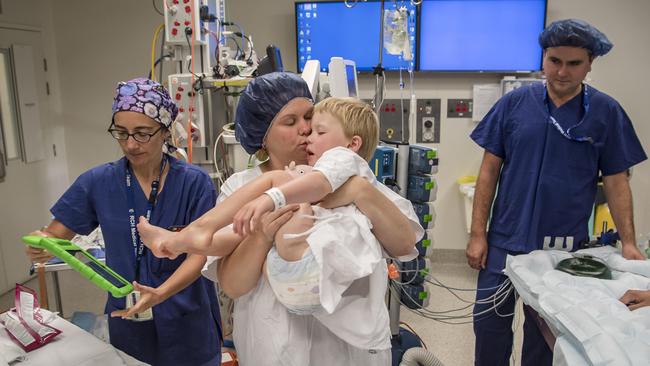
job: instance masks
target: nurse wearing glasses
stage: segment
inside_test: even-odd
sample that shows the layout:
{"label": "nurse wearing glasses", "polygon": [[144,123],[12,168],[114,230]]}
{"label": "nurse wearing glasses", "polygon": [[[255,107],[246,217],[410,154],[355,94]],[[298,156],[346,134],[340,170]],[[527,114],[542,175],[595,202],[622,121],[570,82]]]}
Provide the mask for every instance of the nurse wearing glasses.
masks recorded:
{"label": "nurse wearing glasses", "polygon": [[[543,70],[546,80],[514,91],[501,98],[471,134],[471,138],[485,150],[476,187],[470,239],[466,251],[469,265],[479,271],[477,300],[490,298],[507,278],[502,272],[507,254],[515,255],[542,249],[576,250],[583,243],[589,240],[588,223],[595,200],[598,176],[603,175],[604,189],[612,215],[621,238],[623,256],[628,259],[645,259],[635,245],[631,194],[627,174],[628,169],[646,159],[646,155],[624,110],[613,98],[583,82],[596,57],[605,55],[613,47],[605,35],[584,21],[570,19],[554,22],[539,35],[539,42],[543,50]],[[475,365],[508,365],[512,347],[512,323],[515,297],[512,292],[502,292],[495,301],[476,305],[474,311],[474,329],[476,337]],[[552,355],[533,320],[527,317],[524,326],[522,365],[552,365]],[[492,212],[489,229],[486,231],[491,206]]]}
{"label": "nurse wearing glasses", "polygon": [[[221,356],[218,302],[213,284],[199,274],[206,260],[205,256],[183,255],[173,260],[156,258],[141,244],[135,225],[139,216],[147,216],[154,225],[165,227],[184,226],[195,220],[215,205],[216,193],[209,176],[199,168],[176,159],[164,152],[170,151],[170,127],[179,111],[165,88],[155,81],[139,78],[118,84],[112,107],[112,121],[108,131],[120,147],[124,155],[121,159],[94,167],[78,177],[51,209],[53,219],[47,227],[31,234],[70,239],[77,233],[87,235],[99,225],[105,238],[106,264],[125,278],[136,283],[135,288],[139,291],[131,307],[125,299],[108,296],[104,312],[111,315],[108,322],[111,345],[140,360],[154,366],[175,365],[219,365]],[[27,254],[35,262],[42,262],[52,256],[40,249],[28,247]]]}

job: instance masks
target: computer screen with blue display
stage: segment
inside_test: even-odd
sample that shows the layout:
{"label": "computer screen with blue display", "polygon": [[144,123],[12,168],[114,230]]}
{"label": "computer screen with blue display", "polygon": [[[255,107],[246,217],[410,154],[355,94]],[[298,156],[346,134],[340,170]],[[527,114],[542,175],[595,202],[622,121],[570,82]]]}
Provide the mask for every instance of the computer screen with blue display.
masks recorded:
{"label": "computer screen with blue display", "polygon": [[419,37],[419,71],[537,71],[541,69],[542,50],[538,43],[538,35],[545,28],[546,0],[424,0],[421,6]]}
{"label": "computer screen with blue display", "polygon": [[[320,61],[321,71],[326,72],[331,57],[340,57],[354,61],[358,71],[371,71],[379,62],[381,5],[379,1],[358,2],[351,8],[346,7],[343,1],[333,2],[299,2],[295,3],[296,29],[296,41],[298,72],[302,72],[306,62],[311,59],[316,59]],[[412,46],[413,60],[409,61],[402,60],[399,55],[388,55],[382,44],[382,66],[387,70],[407,69],[410,63],[414,68],[415,62],[416,8],[408,2],[403,2],[409,11],[408,24],[408,31]],[[385,9],[395,9],[396,4],[392,2],[385,2]]]}

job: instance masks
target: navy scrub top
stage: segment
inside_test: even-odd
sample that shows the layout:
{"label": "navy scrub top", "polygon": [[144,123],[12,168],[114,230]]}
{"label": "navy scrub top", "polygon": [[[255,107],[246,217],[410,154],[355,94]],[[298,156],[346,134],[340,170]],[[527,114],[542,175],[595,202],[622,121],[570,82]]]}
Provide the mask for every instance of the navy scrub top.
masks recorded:
{"label": "navy scrub top", "polygon": [[[498,190],[493,207],[488,236],[489,245],[517,252],[528,252],[542,248],[545,238],[553,243],[559,238],[563,246],[572,240],[574,249],[582,242],[589,239],[588,226],[596,194],[599,171],[606,176],[622,172],[647,158],[635,133],[630,120],[622,108],[614,99],[590,86],[583,86],[583,92],[556,109],[551,101],[545,102],[545,86],[541,82],[514,90],[499,100],[472,133],[471,138],[487,151],[503,159]],[[549,120],[549,111],[565,131],[578,124],[571,132],[572,137],[590,137],[592,141],[575,141],[563,136]],[[584,87],[587,88],[589,108],[586,116],[584,106]]]}
{"label": "navy scrub top", "polygon": [[[138,322],[109,317],[109,328],[111,344],[142,361],[156,365],[187,365],[220,364],[220,318],[214,285],[211,281],[201,277],[187,287],[165,301],[153,307],[154,321]],[[87,235],[100,224],[104,238],[106,253],[106,264],[130,282],[135,279],[135,256],[128,218],[127,198],[125,178],[126,157],[116,161],[98,166],[82,174],[54,205],[51,210],[53,217],[75,233]],[[210,178],[199,168],[169,157],[169,171],[152,213],[151,224],[165,228],[176,225],[187,225],[213,207],[216,201],[216,193]],[[139,282],[149,287],[158,287],[172,275],[187,256],[183,254],[174,260],[156,258],[146,247],[141,260]],[[133,179],[133,193],[135,201],[136,217],[146,216],[147,200],[137,180]],[[125,308],[125,298],[115,298],[109,294],[105,309],[106,313]]]}

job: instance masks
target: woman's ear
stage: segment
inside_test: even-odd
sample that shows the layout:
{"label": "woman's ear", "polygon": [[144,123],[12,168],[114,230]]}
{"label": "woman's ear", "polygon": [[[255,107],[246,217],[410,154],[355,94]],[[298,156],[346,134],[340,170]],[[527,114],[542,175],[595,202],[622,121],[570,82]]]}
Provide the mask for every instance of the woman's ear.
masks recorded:
{"label": "woman's ear", "polygon": [[361,137],[357,135],[354,135],[351,139],[348,145],[348,148],[357,153],[360,149],[363,143],[363,141]]}

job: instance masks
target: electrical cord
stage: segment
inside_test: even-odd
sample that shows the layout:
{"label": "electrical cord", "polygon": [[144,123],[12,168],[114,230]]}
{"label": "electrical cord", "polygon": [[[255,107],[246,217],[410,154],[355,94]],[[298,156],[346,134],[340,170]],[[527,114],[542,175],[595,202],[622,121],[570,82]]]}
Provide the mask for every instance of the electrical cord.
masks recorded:
{"label": "electrical cord", "polygon": [[[477,315],[481,315],[493,311],[495,306],[500,306],[507,298],[511,291],[512,287],[508,286],[498,291],[501,291],[488,298],[483,300],[489,300],[485,303],[493,303],[493,307],[484,310],[478,313],[474,314],[472,312],[465,314],[461,316],[456,315],[450,316],[440,314],[445,314],[457,312],[462,311],[475,304],[470,304],[466,306],[460,308],[442,311],[433,311],[426,309],[422,308],[421,310],[422,312],[442,317],[443,318],[463,318],[472,317]],[[417,303],[416,299],[414,299],[406,292],[403,293],[411,300]],[[397,288],[402,289],[402,286],[393,283],[393,288]],[[497,301],[499,302],[497,305]]]}
{"label": "electrical cord", "polygon": [[[192,44],[190,40],[190,36],[192,35],[192,29],[188,27],[186,27],[184,32],[185,36],[188,46],[193,52],[193,49]],[[193,68],[194,64],[193,63],[193,57],[194,59],[193,55],[188,61],[187,68],[188,72],[190,72],[194,77],[199,78],[199,76],[193,72]]]}
{"label": "electrical cord", "polygon": [[[188,157],[187,161],[191,164],[193,160],[193,140],[191,137],[192,128],[191,117],[191,111],[193,110],[196,93],[193,93],[190,98],[188,108],[189,113],[188,114],[187,130],[188,134],[187,147],[187,153]],[[190,47],[190,60],[193,61],[195,57],[195,43],[196,37],[192,37],[192,43],[189,39],[189,36],[193,31],[197,29],[197,24],[195,24],[195,17],[193,16],[197,10],[195,7],[196,2],[191,2],[190,5],[191,15],[192,13],[191,22],[191,27],[185,29],[185,33],[187,42]],[[194,72],[195,62],[192,62],[191,75],[192,73],[192,86],[194,86],[194,78],[196,75]]]}
{"label": "electrical cord", "polygon": [[165,27],[164,23],[162,23],[156,28],[153,39],[152,38],[151,49],[151,65],[150,76],[154,82],[155,80],[155,47],[157,39],[161,30]]}
{"label": "electrical cord", "polygon": [[[497,291],[489,297],[474,302],[464,301],[470,303],[466,306],[456,309],[441,311],[434,311],[424,308],[416,310],[408,308],[414,312],[421,316],[445,323],[454,324],[463,324],[484,319],[493,315],[482,316],[494,311],[497,316],[504,317],[512,316],[514,314],[502,314],[498,313],[498,309],[508,298],[513,291],[513,287],[509,280],[507,280],[497,287]],[[397,295],[400,302],[405,305],[398,294],[403,294],[410,300],[417,303],[417,300],[412,298],[408,292],[402,291],[402,285],[391,279],[389,289]],[[462,311],[476,304],[490,304],[491,302],[492,306],[477,313],[470,312],[458,315],[454,315],[451,313]],[[457,297],[450,289],[443,285],[440,287],[445,287]],[[465,319],[473,318],[467,321],[458,321]],[[462,289],[468,291],[467,289]]]}
{"label": "electrical cord", "polygon": [[[471,321],[457,322],[453,322],[435,317],[422,312],[421,309],[417,310],[413,309],[408,306],[401,300],[400,293],[402,292],[400,288],[395,288],[391,285],[389,289],[394,296],[396,296],[400,304],[405,306],[408,311],[412,312],[417,315],[436,321],[443,323],[452,324],[462,324],[471,323]],[[406,294],[411,299],[410,295]]]}
{"label": "electrical cord", "polygon": [[[192,88],[194,93],[203,94],[204,87],[203,86],[203,82],[206,75],[198,75],[193,72],[194,66],[194,57],[192,56],[188,61],[187,66],[187,70],[197,79],[192,82]],[[191,28],[187,27],[184,33],[189,47],[193,50],[192,44],[190,41],[190,36],[192,32]]]}
{"label": "electrical cord", "polygon": [[[494,306],[477,313],[470,312],[470,313],[454,316],[442,316],[437,313],[424,308],[418,309],[416,310],[409,307],[401,300],[400,293],[403,293],[410,301],[417,303],[416,299],[414,299],[406,292],[402,291],[399,285],[392,284],[388,287],[395,297],[396,296],[401,304],[406,306],[408,310],[426,318],[443,323],[452,324],[467,324],[486,319],[493,315],[481,316],[487,314],[496,308],[502,305],[507,300],[508,296],[512,290],[512,287],[509,287],[504,295],[499,298],[494,298]],[[464,310],[462,309],[456,309],[455,311]],[[498,317],[503,315],[497,313]],[[472,319],[466,321],[463,319]]]}
{"label": "electrical cord", "polygon": [[[425,279],[426,282],[445,289],[455,297],[462,302],[467,303],[473,304],[476,303],[481,303],[481,300],[476,301],[472,301],[466,300],[462,298],[457,294],[449,288],[443,284],[438,282],[438,280],[432,277],[436,282],[431,281]],[[497,290],[502,286],[496,286]],[[478,290],[480,289],[475,289]]]}
{"label": "electrical cord", "polygon": [[232,25],[238,28],[239,32],[241,36],[241,43],[243,46],[244,40],[244,35],[245,33],[242,27],[236,22],[230,22],[230,25]]}
{"label": "electrical cord", "polygon": [[[221,78],[222,76],[219,70],[220,68],[220,59],[219,54],[220,44],[220,40],[221,36],[219,31],[219,33],[217,33],[211,30],[207,31],[214,37],[216,44],[214,51],[214,56],[216,64],[215,68],[213,68],[214,73],[217,78]],[[220,30],[221,28],[220,26],[216,27]]]}
{"label": "electrical cord", "polygon": [[[521,311],[520,302],[518,298],[515,303],[515,312],[513,324],[513,340],[519,329],[519,323],[520,325],[522,314],[521,316]],[[515,365],[517,357],[516,352],[516,347],[512,347],[511,359],[512,363],[511,364]]]}
{"label": "electrical cord", "polygon": [[383,77],[382,92],[382,98],[379,104],[379,106],[380,108],[383,104],[384,103],[387,89],[386,90],[387,79],[386,75],[383,69],[382,68],[381,75]]}
{"label": "electrical cord", "polygon": [[152,4],[154,9],[159,15],[164,16],[164,13],[158,9],[156,5],[156,1],[154,0],[152,0]]}
{"label": "electrical cord", "polygon": [[244,52],[243,52],[241,47],[237,41],[233,36],[226,36],[225,39],[227,40],[229,39],[233,41],[237,47],[237,54],[235,55],[235,59],[239,59],[239,55],[241,54],[241,55],[245,56]]}
{"label": "electrical cord", "polygon": [[[248,58],[246,61],[248,62],[252,60],[252,57],[254,49],[254,45],[252,39],[251,39],[247,36],[239,32],[234,32],[233,35],[243,37],[247,42],[249,46],[250,50]],[[244,57],[242,58],[246,58],[245,51],[243,51],[244,55]]]}
{"label": "electrical cord", "polygon": [[222,185],[224,184],[224,180],[221,174],[221,172],[218,165],[217,153],[217,149],[220,141],[224,135],[225,131],[220,133],[215,141],[213,148],[213,165],[214,163],[215,172],[220,183]]}
{"label": "electrical cord", "polygon": [[[164,61],[164,58],[170,57],[174,56],[170,54],[166,54],[161,57],[155,60],[154,67],[158,66],[162,62]],[[148,78],[152,79],[153,80],[151,75],[151,71],[150,69],[148,76]],[[162,65],[161,66],[159,69],[159,75],[161,75],[161,73]],[[159,80],[160,79],[162,79],[162,76],[160,76]]]}

